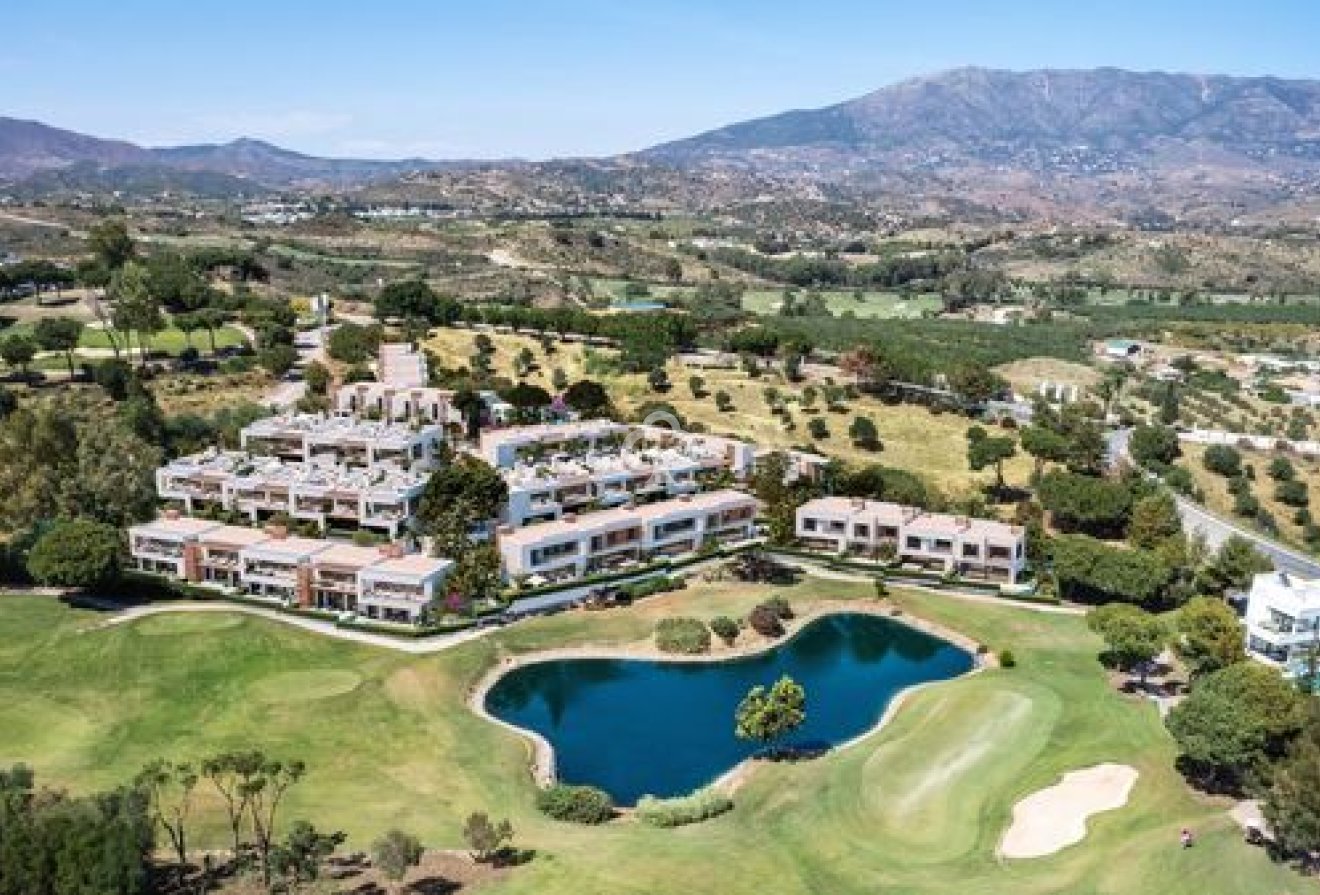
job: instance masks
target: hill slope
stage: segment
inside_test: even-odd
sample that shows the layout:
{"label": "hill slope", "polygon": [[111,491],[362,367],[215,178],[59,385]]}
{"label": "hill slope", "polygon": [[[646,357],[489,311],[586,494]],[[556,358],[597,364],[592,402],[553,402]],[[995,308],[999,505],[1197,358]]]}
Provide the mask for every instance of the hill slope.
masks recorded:
{"label": "hill slope", "polygon": [[1133,72],[1114,69],[1013,72],[966,68],[901,82],[846,102],[816,110],[800,110],[740,123],[645,150],[641,157],[676,165],[720,163],[786,168],[829,163],[832,167],[951,168],[970,164],[1006,166],[1024,170],[1068,170],[1080,173],[1152,169],[1193,160],[1256,166],[1320,165],[1320,81]]}

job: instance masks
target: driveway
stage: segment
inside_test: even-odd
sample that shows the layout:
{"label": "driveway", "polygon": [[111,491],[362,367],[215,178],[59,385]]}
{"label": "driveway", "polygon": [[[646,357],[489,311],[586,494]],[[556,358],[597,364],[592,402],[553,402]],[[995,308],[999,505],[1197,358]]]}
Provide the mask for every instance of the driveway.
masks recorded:
{"label": "driveway", "polygon": [[[324,362],[326,337],[330,327],[325,326],[299,333],[295,337],[295,347],[298,353],[298,358],[293,369],[301,373],[312,360]],[[288,410],[298,403],[306,392],[306,381],[300,377],[296,380],[280,380],[266,396],[264,403],[275,410]]]}

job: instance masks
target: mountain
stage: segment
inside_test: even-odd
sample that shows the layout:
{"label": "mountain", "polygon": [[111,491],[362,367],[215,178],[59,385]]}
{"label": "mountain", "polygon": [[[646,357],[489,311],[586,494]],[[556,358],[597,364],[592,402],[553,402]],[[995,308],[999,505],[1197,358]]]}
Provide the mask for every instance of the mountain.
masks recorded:
{"label": "mountain", "polygon": [[321,183],[348,185],[402,174],[410,171],[438,167],[441,163],[421,159],[409,159],[393,161],[321,158],[290,151],[259,140],[241,138],[224,144],[204,144],[157,149],[152,151],[158,162],[166,166],[185,170],[219,172],[272,184]]}
{"label": "mountain", "polygon": [[0,117],[0,180],[7,179],[17,180],[36,173],[86,163],[101,167],[150,164],[153,160],[150,151],[129,142],[97,138],[53,127],[34,121]]}
{"label": "mountain", "polygon": [[1320,81],[1134,72],[1115,69],[1011,71],[964,68],[898,83],[857,98],[821,109],[792,111],[732,125],[644,150],[639,158],[676,165],[734,165],[840,174],[857,170],[951,170],[974,164],[1029,171],[1098,174],[1175,167],[1189,162],[1272,167],[1320,167]]}
{"label": "mountain", "polygon": [[[155,184],[204,195],[252,193],[293,186],[347,187],[417,171],[462,164],[418,159],[391,160],[333,159],[305,155],[245,137],[228,143],[158,148],[148,148],[124,141],[97,138],[27,120],[0,117],[0,182],[20,183],[32,179],[20,192],[39,192],[47,184],[58,190],[144,189]],[[182,177],[181,173],[216,175],[210,178]]]}

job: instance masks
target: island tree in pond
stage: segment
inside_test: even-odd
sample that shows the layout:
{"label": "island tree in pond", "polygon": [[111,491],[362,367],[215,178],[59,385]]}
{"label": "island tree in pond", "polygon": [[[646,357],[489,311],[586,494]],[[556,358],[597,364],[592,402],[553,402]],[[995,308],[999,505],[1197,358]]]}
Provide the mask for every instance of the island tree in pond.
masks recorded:
{"label": "island tree in pond", "polygon": [[758,742],[769,747],[800,727],[806,719],[804,689],[791,678],[784,676],[768,689],[760,685],[753,687],[739,705],[735,714],[735,733],[738,738]]}

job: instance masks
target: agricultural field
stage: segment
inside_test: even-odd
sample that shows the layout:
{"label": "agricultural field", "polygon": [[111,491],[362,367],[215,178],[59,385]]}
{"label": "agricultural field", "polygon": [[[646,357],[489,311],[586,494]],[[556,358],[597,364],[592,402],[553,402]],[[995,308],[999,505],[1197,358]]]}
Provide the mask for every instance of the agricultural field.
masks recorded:
{"label": "agricultural field", "polygon": [[[830,290],[818,292],[833,315],[842,316],[849,313],[860,318],[890,319],[894,318],[909,319],[939,312],[942,308],[942,301],[937,294],[921,294],[906,298],[895,292],[851,290]],[[777,313],[782,303],[784,288],[768,289],[756,288],[745,291],[743,295],[743,309],[762,316]],[[800,290],[795,290],[800,296],[804,293]]]}
{"label": "agricultural field", "polygon": [[[1243,464],[1253,466],[1255,477],[1251,491],[1263,510],[1272,516],[1277,526],[1276,538],[1292,546],[1309,551],[1317,549],[1304,543],[1303,526],[1294,521],[1297,508],[1281,502],[1275,495],[1276,482],[1267,475],[1267,468],[1277,453],[1238,448],[1242,455]],[[1253,520],[1235,516],[1233,512],[1234,498],[1229,489],[1229,479],[1206,469],[1203,460],[1206,447],[1202,445],[1182,443],[1182,457],[1178,463],[1187,469],[1203,495],[1202,503],[1213,512],[1244,527],[1254,528]],[[1314,502],[1320,495],[1320,463],[1315,459],[1289,455],[1299,481],[1306,485],[1313,500],[1310,511],[1320,516],[1320,506]]]}
{"label": "agricultural field", "polygon": [[[291,791],[284,815],[347,831],[354,849],[393,825],[415,832],[430,847],[457,848],[462,818],[475,809],[511,819],[519,846],[535,850],[534,859],[483,890],[505,893],[683,893],[709,890],[717,866],[721,893],[950,893],[1160,892],[1172,895],[1285,895],[1318,891],[1317,886],[1245,844],[1224,800],[1194,795],[1173,768],[1174,748],[1152,703],[1116,692],[1095,657],[1100,645],[1077,617],[896,590],[892,601],[905,612],[957,630],[995,650],[1013,649],[1018,666],[975,674],[914,691],[886,727],[817,760],[759,765],[737,792],[734,811],[698,826],[664,831],[623,818],[598,828],[552,822],[534,810],[527,746],[519,737],[480,718],[464,704],[467,691],[502,656],[574,644],[620,645],[645,639],[662,616],[744,613],[768,588],[697,583],[691,588],[608,613],[571,613],[524,623],[436,655],[417,657],[319,637],[278,623],[228,613],[168,614],[105,628],[105,616],[42,597],[0,597],[0,763],[28,759],[45,782],[80,789],[116,785],[154,757],[195,758],[227,748],[254,747],[309,762],[309,777]],[[1014,803],[1070,771],[1103,762],[1128,763],[1140,774],[1127,806],[1092,817],[1084,842],[1044,858],[1013,861],[995,855]],[[819,599],[866,599],[870,585],[811,578],[773,591],[803,610]],[[227,837],[217,799],[199,787],[193,847],[222,846]],[[1176,837],[1184,826],[1197,830],[1197,848],[1180,849]]]}

